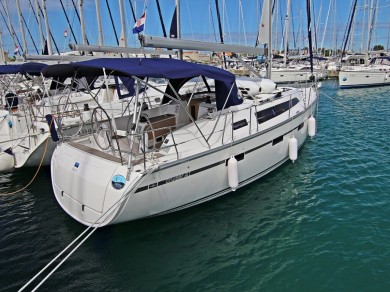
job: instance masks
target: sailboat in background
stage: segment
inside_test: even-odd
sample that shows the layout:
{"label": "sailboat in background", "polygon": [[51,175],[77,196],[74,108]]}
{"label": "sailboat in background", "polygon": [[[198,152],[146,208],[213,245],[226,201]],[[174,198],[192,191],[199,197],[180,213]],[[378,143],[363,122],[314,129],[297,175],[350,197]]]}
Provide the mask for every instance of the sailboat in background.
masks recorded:
{"label": "sailboat in background", "polygon": [[[371,5],[368,23],[366,52],[363,64],[359,64],[354,66],[343,66],[339,73],[338,79],[340,88],[349,88],[364,87],[377,86],[390,85],[390,56],[377,56],[370,59],[370,46],[374,20],[375,20],[375,14],[378,13],[377,9],[378,7],[374,5],[374,0],[372,0]],[[355,0],[353,8],[353,14],[356,9],[357,0]],[[348,35],[351,28],[352,22],[351,20],[348,30]],[[345,53],[345,44],[342,52]]]}
{"label": "sailboat in background", "polygon": [[[314,66],[312,71],[310,65],[295,63],[297,64],[291,64],[293,60],[298,60],[297,58],[289,59],[288,54],[289,31],[290,25],[290,20],[291,2],[288,0],[287,5],[285,22],[284,41],[283,63],[273,61],[271,67],[271,78],[274,83],[285,83],[308,82],[313,75],[317,81],[328,77],[328,73],[326,69],[321,66]],[[262,12],[262,18],[260,22],[259,35],[257,43],[267,43],[272,41],[269,34],[268,22],[272,27],[272,21],[267,21],[271,14],[270,13],[273,1],[264,1],[264,4]],[[260,73],[261,77],[266,77],[270,74],[267,72],[268,68],[261,68]],[[270,57],[273,57],[271,53]]]}
{"label": "sailboat in background", "polygon": [[3,109],[0,109],[0,171],[7,171],[15,168],[19,168],[28,166],[49,165],[51,156],[45,154],[54,150],[55,144],[50,139],[50,134],[49,127],[46,121],[35,115],[32,106],[35,99],[40,99],[42,90],[33,77],[39,78],[40,72],[46,65],[35,63],[27,63],[19,65],[4,65],[0,66],[0,75],[2,75],[3,94],[4,100],[2,99]]}

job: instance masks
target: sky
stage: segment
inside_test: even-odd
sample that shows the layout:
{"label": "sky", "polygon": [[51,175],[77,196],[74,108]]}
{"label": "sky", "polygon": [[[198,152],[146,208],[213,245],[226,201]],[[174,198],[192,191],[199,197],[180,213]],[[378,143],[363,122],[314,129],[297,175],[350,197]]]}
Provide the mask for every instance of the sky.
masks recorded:
{"label": "sky", "polygon": [[[219,4],[224,43],[254,46],[256,41],[261,15],[263,0],[219,0]],[[346,29],[348,20],[351,10],[353,0],[312,0],[312,20],[316,30],[315,40],[319,48],[322,43],[325,48],[340,48]],[[180,0],[180,7],[182,39],[220,42],[215,0]],[[30,4],[35,8],[35,0],[4,0],[0,0],[0,26],[1,38],[4,50],[12,56],[15,46],[7,27],[8,20],[5,8],[8,1],[11,23],[19,42],[14,38],[17,45],[23,48],[21,32],[15,1],[20,3],[25,23],[24,27],[29,54],[38,54],[42,49],[37,22]],[[49,26],[55,39],[54,52],[58,51],[62,52],[70,50],[67,44],[82,43],[81,34],[81,27],[73,6],[73,2],[77,5],[80,0],[62,0],[67,15],[76,38],[74,39],[61,4],[60,0],[46,0],[48,14]],[[136,18],[139,18],[146,8],[146,21],[144,35],[163,36],[163,32],[159,17],[155,0],[124,0],[125,13],[128,47],[140,47],[137,35],[132,33],[134,21],[130,6],[131,1],[135,10]],[[292,8],[290,19],[289,47],[302,48],[307,46],[306,0],[291,0]],[[107,6],[109,5],[117,35],[120,40],[121,29],[119,9],[119,0],[100,0],[100,7],[103,25],[104,45],[109,46],[117,46],[117,41]],[[390,13],[390,0],[373,0],[378,2],[378,12],[376,18],[374,32],[371,39],[371,45],[380,44],[389,49]],[[353,50],[365,49],[367,41],[368,8],[372,0],[358,0],[358,6],[355,17],[355,24],[351,39]],[[83,11],[86,27],[86,32],[89,43],[97,45],[98,35],[95,0],[83,0]],[[286,13],[286,0],[278,0],[274,10],[273,31],[273,46],[277,49],[283,49],[283,30]],[[163,20],[168,33],[175,5],[175,0],[160,0]],[[64,37],[64,30],[68,30],[68,36]]]}

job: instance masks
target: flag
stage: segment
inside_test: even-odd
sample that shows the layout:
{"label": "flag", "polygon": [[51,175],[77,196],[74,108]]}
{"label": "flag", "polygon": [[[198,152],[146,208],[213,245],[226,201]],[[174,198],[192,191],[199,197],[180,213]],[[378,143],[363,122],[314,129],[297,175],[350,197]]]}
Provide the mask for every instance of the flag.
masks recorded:
{"label": "flag", "polygon": [[64,37],[66,38],[68,35],[68,29],[66,28],[64,32]]}
{"label": "flag", "polygon": [[139,33],[143,31],[144,29],[146,17],[146,13],[145,11],[139,19],[138,19],[133,28],[133,33]]}
{"label": "flag", "polygon": [[18,45],[15,45],[14,51],[14,55],[18,53],[19,52],[19,48]]}

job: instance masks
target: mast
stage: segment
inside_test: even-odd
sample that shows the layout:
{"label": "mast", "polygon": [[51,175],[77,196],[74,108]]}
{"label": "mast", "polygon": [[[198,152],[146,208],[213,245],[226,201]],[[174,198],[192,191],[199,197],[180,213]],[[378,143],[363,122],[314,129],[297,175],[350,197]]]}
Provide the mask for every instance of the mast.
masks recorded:
{"label": "mast", "polygon": [[45,51],[44,50],[45,42],[41,20],[40,13],[40,9],[38,0],[35,0],[35,2],[36,10],[35,8],[36,19],[38,23],[40,39],[41,41],[41,52]]}
{"label": "mast", "polygon": [[0,59],[2,63],[6,64],[6,60],[5,59],[3,47],[2,37],[2,33],[0,30],[0,55],[1,53]]}
{"label": "mast", "polygon": [[284,67],[288,66],[287,65],[287,59],[288,41],[289,32],[290,20],[290,12],[291,4],[290,0],[288,0],[287,3],[286,15],[285,24],[285,34],[284,41],[285,39],[284,50]]}
{"label": "mast", "polygon": [[46,0],[42,0],[43,12],[46,29],[46,34],[47,38],[46,38],[48,50],[48,54],[51,55],[53,54],[51,40],[50,36],[50,32],[48,18],[46,7]]}
{"label": "mast", "polygon": [[349,24],[346,36],[345,37],[343,47],[341,54],[341,56],[340,60],[342,59],[345,53],[346,47],[349,37],[355,13],[357,2],[357,0],[354,1],[354,7],[353,5],[351,17],[349,21]]}
{"label": "mast", "polygon": [[[14,46],[16,46],[15,37],[17,38],[15,34],[15,31],[12,25],[9,11],[8,0],[5,1],[6,7],[6,12],[8,19],[9,28],[11,36],[13,43]],[[19,46],[20,44],[18,40]]]}
{"label": "mast", "polygon": [[120,15],[122,30],[121,37],[121,41],[123,41],[123,46],[126,47],[127,47],[127,40],[126,25],[124,11],[124,5],[123,0],[119,0],[119,5]]}
{"label": "mast", "polygon": [[371,37],[373,25],[374,7],[374,0],[371,0],[370,12],[369,13],[368,29],[367,34],[368,32],[367,41],[367,48],[366,46],[367,52],[367,59],[370,49]]}
{"label": "mast", "polygon": [[322,37],[321,45],[321,49],[325,48],[324,47],[324,41],[327,28],[328,21],[329,17],[330,10],[331,8],[332,0],[329,3],[329,4],[326,20],[324,29]]}
{"label": "mast", "polygon": [[100,9],[101,5],[100,0],[95,0],[96,12],[98,28],[98,44],[99,46],[103,46],[104,41],[103,37],[102,22]]}
{"label": "mast", "polygon": [[[181,39],[181,34],[180,17],[180,0],[176,0],[176,14],[177,32],[177,38],[180,39]],[[178,57],[181,61],[183,58],[183,50],[179,50],[178,53]],[[215,0],[217,1],[219,0]]]}
{"label": "mast", "polygon": [[307,21],[309,46],[309,50],[310,66],[311,71],[312,75],[310,76],[310,80],[313,81],[314,81],[313,68],[313,57],[312,46],[312,42],[311,23],[311,16],[310,1],[312,0],[307,0]]}
{"label": "mast", "polygon": [[268,65],[267,70],[267,78],[270,79],[271,79],[271,75],[272,69],[271,71],[272,65],[272,9],[271,0],[265,0],[267,3],[268,7],[268,52],[267,61]]}
{"label": "mast", "polygon": [[81,26],[82,40],[84,45],[87,45],[88,43],[87,36],[86,38],[85,26],[83,10],[83,0],[79,0],[78,5],[79,3],[79,6],[80,22]]}
{"label": "mast", "polygon": [[[215,0],[217,14],[218,22],[219,31],[221,44],[224,44],[223,34],[221,20],[220,16],[219,5],[218,0]],[[223,56],[225,68],[227,68],[225,52],[223,52]]]}
{"label": "mast", "polygon": [[18,13],[18,15],[20,26],[22,37],[23,44],[23,48],[24,54],[28,54],[28,50],[27,45],[25,34],[23,23],[22,14],[20,9],[20,5],[19,0],[16,0],[16,4]]}

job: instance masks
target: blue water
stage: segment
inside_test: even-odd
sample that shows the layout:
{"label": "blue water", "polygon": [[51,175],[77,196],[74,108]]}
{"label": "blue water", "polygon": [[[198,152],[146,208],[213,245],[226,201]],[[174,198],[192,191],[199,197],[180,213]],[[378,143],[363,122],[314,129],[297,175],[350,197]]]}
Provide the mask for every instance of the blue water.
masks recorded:
{"label": "blue water", "polygon": [[[390,291],[390,150],[389,142],[390,124],[390,88],[383,87],[354,90],[338,90],[335,81],[325,81],[322,88],[317,118],[318,132],[314,139],[308,139],[295,163],[288,162],[272,173],[258,181],[221,198],[177,213],[135,222],[130,222],[99,229],[40,287],[45,291]],[[42,168],[31,186],[21,193],[0,196],[0,291],[14,291],[19,289],[85,229],[63,212],[56,202],[51,189],[49,168]],[[11,192],[26,185],[34,174],[32,169],[16,171],[0,176],[0,193]]]}

